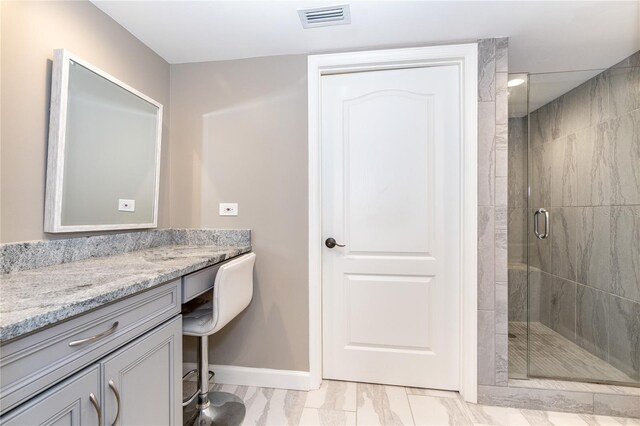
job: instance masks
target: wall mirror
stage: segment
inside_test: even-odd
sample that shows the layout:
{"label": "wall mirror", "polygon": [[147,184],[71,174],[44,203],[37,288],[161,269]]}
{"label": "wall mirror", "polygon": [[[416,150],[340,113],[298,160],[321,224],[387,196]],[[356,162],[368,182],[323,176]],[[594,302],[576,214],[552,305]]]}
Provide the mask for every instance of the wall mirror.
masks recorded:
{"label": "wall mirror", "polygon": [[67,51],[59,49],[54,51],[51,100],[44,230],[51,233],[142,228],[157,227],[162,119],[162,105]]}

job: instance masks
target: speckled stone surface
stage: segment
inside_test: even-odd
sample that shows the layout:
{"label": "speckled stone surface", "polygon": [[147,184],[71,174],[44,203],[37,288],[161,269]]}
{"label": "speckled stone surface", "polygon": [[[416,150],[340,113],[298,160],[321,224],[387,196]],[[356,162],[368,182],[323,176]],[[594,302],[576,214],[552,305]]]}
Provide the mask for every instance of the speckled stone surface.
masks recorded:
{"label": "speckled stone surface", "polygon": [[83,260],[98,257],[108,256],[170,245],[203,245],[236,246],[250,245],[250,230],[192,229],[162,229],[136,232],[131,232],[85,237],[0,244],[0,273],[7,273],[21,271]]}
{"label": "speckled stone surface", "polygon": [[[215,245],[171,245],[104,257],[99,257],[0,275],[0,342],[5,342],[119,299],[131,295],[249,251],[252,247],[242,239],[235,239],[239,244],[225,246]],[[216,241],[230,241],[225,236]]]}
{"label": "speckled stone surface", "polygon": [[238,230],[234,229],[230,230],[218,229],[172,229],[173,244],[178,245],[208,245],[231,246],[236,246],[249,245],[251,240],[251,234],[250,230]]}

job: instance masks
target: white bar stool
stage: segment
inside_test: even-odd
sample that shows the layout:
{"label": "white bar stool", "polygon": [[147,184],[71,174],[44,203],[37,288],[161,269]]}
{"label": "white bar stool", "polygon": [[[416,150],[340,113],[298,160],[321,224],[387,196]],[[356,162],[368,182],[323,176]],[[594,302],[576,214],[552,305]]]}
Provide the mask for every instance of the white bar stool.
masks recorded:
{"label": "white bar stool", "polygon": [[221,425],[236,426],[241,424],[244,419],[246,410],[242,399],[230,393],[222,392],[208,392],[210,373],[208,369],[208,336],[217,332],[248,306],[252,298],[253,290],[253,271],[256,255],[250,252],[221,266],[218,271],[214,283],[212,300],[183,316],[183,335],[198,336],[199,340],[197,367],[198,379],[197,383],[198,389],[191,398],[184,402],[183,419],[183,425]]}

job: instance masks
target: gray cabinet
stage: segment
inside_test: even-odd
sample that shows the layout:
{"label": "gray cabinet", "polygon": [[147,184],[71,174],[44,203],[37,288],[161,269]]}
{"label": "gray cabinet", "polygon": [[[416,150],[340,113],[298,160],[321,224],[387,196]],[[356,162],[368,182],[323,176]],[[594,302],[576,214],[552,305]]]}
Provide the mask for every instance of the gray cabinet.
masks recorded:
{"label": "gray cabinet", "polygon": [[117,425],[177,425],[182,424],[181,400],[182,396],[181,367],[182,345],[182,329],[179,316],[112,354],[101,362],[104,422],[105,425],[113,425],[118,417]]}
{"label": "gray cabinet", "polygon": [[21,338],[3,344],[0,353],[0,415],[7,413],[46,389],[101,359],[170,319],[180,314],[181,304],[181,281],[177,279],[93,310]]}
{"label": "gray cabinet", "polygon": [[[101,394],[100,377],[100,365],[95,365],[73,376],[45,392],[31,401],[27,402],[7,415],[0,418],[0,423],[7,426],[38,425],[98,425],[100,411],[99,407]],[[94,398],[92,403],[91,396]]]}
{"label": "gray cabinet", "polygon": [[182,424],[181,396],[182,344],[182,319],[180,315],[181,285],[177,279],[93,310],[72,319],[4,344],[0,353],[0,425],[169,425]]}
{"label": "gray cabinet", "polygon": [[122,425],[150,426],[182,424],[181,395],[182,330],[181,317],[177,316],[84,370],[70,377],[0,418],[0,424],[8,426],[37,425]]}

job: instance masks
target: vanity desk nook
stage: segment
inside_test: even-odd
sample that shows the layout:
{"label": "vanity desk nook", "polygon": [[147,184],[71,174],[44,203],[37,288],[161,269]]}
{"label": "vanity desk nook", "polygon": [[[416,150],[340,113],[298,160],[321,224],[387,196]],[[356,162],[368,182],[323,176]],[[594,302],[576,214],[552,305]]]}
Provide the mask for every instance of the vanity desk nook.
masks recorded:
{"label": "vanity desk nook", "polygon": [[[251,250],[249,230],[176,230],[172,229],[106,236],[2,245],[0,251],[2,258],[0,284],[0,425],[49,424],[121,425],[128,424],[182,424],[182,327],[181,304],[211,289],[220,264]],[[59,260],[70,257],[83,259],[65,263]]]}
{"label": "vanity desk nook", "polygon": [[44,228],[45,233],[124,231],[109,235],[0,244],[0,425],[64,424],[79,425],[182,425],[182,304],[213,288],[217,270],[223,262],[251,251],[250,230],[172,229],[152,230],[158,226],[163,106],[157,101],[64,49],[56,49],[53,56]]}

